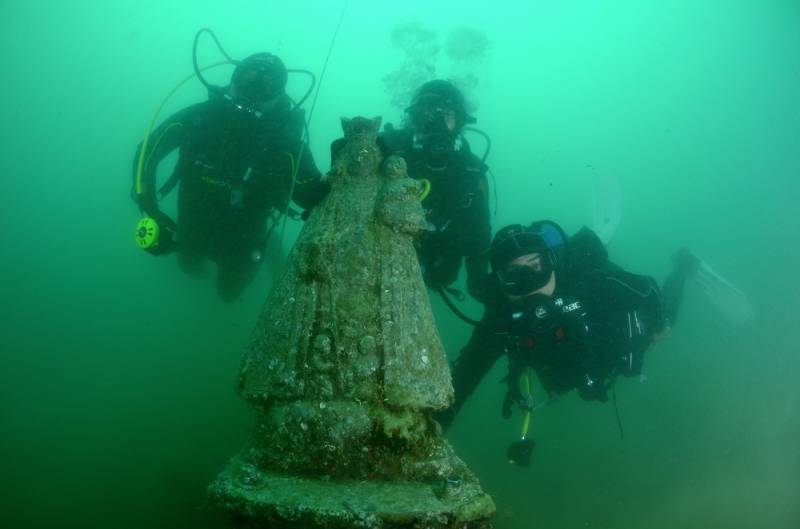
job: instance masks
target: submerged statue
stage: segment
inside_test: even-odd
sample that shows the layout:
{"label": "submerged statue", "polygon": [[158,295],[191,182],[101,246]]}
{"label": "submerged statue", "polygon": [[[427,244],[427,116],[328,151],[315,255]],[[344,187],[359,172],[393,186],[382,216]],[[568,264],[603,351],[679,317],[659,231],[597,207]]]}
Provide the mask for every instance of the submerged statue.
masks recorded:
{"label": "submerged statue", "polygon": [[255,406],[258,421],[247,445],[210,486],[211,497],[232,513],[239,526],[250,528],[488,528],[495,504],[441,435],[430,413],[451,404],[452,388],[446,356],[437,331],[412,242],[413,236],[425,228],[425,216],[420,204],[421,184],[407,176],[404,159],[393,156],[383,161],[376,141],[381,119],[343,119],[344,139],[329,177],[331,192],[310,215],[289,258],[286,272],[270,293],[243,359],[237,387],[239,394]]}

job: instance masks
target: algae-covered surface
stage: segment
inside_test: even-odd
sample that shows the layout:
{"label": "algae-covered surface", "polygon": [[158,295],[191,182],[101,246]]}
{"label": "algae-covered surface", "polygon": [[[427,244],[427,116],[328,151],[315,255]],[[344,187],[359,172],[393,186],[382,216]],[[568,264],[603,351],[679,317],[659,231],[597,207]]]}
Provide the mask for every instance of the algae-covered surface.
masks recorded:
{"label": "algae-covered surface", "polygon": [[299,527],[350,527],[356,520],[368,527],[487,527],[495,505],[463,462],[457,458],[429,414],[448,405],[453,395],[445,352],[439,337],[411,238],[425,227],[420,185],[408,177],[402,157],[383,158],[376,142],[381,118],[342,119],[344,137],[329,177],[331,192],[313,211],[290,255],[287,269],[268,297],[242,361],[237,390],[256,410],[256,425],[245,448],[210,487],[212,497],[242,525],[294,524]]}
{"label": "algae-covered surface", "polygon": [[489,527],[485,522],[486,513],[493,512],[494,506],[489,496],[481,495],[475,500],[476,484],[464,484],[457,480],[443,480],[439,482],[401,482],[318,479],[267,473],[237,459],[233,461],[226,470],[214,483],[210,490],[211,496],[229,511],[237,514],[238,523],[247,527],[261,527],[388,528],[416,527],[420,528]]}

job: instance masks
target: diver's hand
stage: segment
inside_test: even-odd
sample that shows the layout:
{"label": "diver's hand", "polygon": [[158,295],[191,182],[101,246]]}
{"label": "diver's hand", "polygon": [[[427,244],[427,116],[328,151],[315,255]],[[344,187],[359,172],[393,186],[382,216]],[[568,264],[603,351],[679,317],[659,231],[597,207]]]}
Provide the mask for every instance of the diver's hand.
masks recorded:
{"label": "diver's hand", "polygon": [[131,198],[138,206],[141,212],[155,218],[150,212],[158,212],[158,207],[156,197],[148,193],[137,194],[132,188],[131,193]]}
{"label": "diver's hand", "polygon": [[162,232],[166,230],[173,233],[177,233],[177,224],[168,216],[156,208],[155,210],[150,211],[146,210],[145,213],[146,214],[154,219],[158,224]]}
{"label": "diver's hand", "polygon": [[501,413],[503,418],[507,419],[511,417],[512,413],[512,408],[514,404],[524,411],[533,410],[533,400],[531,396],[525,398],[520,394],[509,391],[506,394],[503,401]]}
{"label": "diver's hand", "polygon": [[154,255],[158,256],[168,254],[174,251],[177,247],[177,225],[173,220],[158,210],[145,213],[155,220],[159,227],[159,232],[158,243],[145,250]]}

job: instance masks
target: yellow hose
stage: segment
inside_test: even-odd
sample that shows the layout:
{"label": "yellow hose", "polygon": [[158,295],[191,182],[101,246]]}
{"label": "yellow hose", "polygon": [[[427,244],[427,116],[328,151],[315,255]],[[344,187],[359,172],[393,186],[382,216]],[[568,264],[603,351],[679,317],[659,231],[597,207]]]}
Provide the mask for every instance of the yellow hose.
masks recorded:
{"label": "yellow hose", "polygon": [[[142,142],[142,146],[139,155],[136,172],[135,183],[135,191],[137,196],[141,196],[143,192],[142,185],[142,176],[145,166],[145,157],[150,137],[158,117],[161,111],[169,99],[185,84],[197,75],[194,73],[183,79],[165,96],[156,109],[152,116]],[[212,64],[201,69],[200,71],[204,71],[222,65],[231,64],[227,61],[223,61]]]}
{"label": "yellow hose", "polygon": [[423,189],[418,200],[423,201],[427,198],[431,190],[431,184],[430,180],[424,178],[417,180],[423,185]]}
{"label": "yellow hose", "polygon": [[[532,407],[526,410],[523,420],[522,433],[522,438],[525,439],[528,433],[532,417]],[[525,389],[526,395],[529,401],[532,395],[531,389],[529,372],[527,370],[523,376],[523,384]]]}
{"label": "yellow hose", "polygon": [[183,125],[177,122],[171,124],[160,134],[147,157],[143,167],[144,172],[149,166],[149,164],[154,152],[156,151],[162,140],[168,131],[174,127],[178,126],[179,127]]}

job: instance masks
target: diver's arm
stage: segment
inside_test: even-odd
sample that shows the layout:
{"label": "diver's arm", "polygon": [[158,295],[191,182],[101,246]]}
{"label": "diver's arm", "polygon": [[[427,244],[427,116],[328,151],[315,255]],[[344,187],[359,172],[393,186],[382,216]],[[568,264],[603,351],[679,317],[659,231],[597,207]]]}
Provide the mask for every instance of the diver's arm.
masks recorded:
{"label": "diver's arm", "polygon": [[307,210],[309,210],[319,203],[327,194],[330,190],[330,184],[321,180],[321,173],[317,167],[310,149],[307,144],[304,144],[302,155],[299,160],[293,196],[293,201],[299,206]]}
{"label": "diver's arm", "polygon": [[147,150],[142,157],[142,142],[137,147],[133,162],[133,198],[144,212],[151,214],[158,212],[156,174],[159,163],[171,152],[182,145],[187,135],[188,123],[192,122],[200,112],[201,105],[194,105],[178,112],[170,117],[150,133],[147,139]]}
{"label": "diver's arm", "polygon": [[501,413],[504,418],[510,418],[513,405],[522,403],[524,399],[520,389],[520,380],[526,364],[525,357],[519,344],[518,339],[515,339],[508,349],[508,374],[506,378],[507,386],[507,391],[504,397]]}

